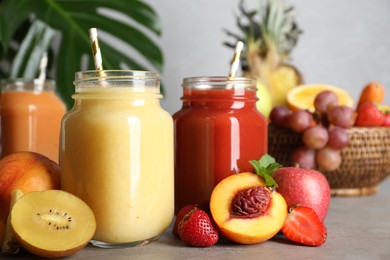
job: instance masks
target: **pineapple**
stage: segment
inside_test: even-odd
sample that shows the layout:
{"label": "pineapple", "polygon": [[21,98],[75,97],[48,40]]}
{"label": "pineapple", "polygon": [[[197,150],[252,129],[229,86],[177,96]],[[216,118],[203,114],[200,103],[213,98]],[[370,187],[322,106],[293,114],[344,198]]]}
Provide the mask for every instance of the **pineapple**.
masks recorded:
{"label": "pineapple", "polygon": [[[242,15],[241,17],[237,17],[237,25],[245,35],[241,36],[226,30],[227,35],[244,42],[246,47],[241,60],[243,75],[258,79],[259,83],[265,85],[269,90],[272,100],[272,106],[283,105],[287,105],[286,97],[289,90],[294,87],[303,83],[302,77],[297,68],[286,62],[290,60],[290,53],[295,46],[302,31],[298,27],[294,19],[294,11],[293,7],[287,7],[283,0],[269,0],[264,4],[260,6],[258,11],[246,11],[243,0],[239,3],[239,9]],[[234,48],[235,44],[225,43],[225,45]],[[255,20],[258,15],[259,21]],[[244,19],[245,23],[241,20]]]}

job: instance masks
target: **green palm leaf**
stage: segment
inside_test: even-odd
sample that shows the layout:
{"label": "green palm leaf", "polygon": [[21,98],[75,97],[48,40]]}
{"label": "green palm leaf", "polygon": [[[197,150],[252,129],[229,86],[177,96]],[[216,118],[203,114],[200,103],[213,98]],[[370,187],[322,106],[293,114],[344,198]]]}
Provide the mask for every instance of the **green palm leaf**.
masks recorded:
{"label": "green palm leaf", "polygon": [[[82,69],[94,69],[93,65],[89,38],[88,33],[89,28],[96,27],[99,31],[103,31],[110,37],[100,37],[99,40],[102,53],[104,69],[121,69],[125,68],[162,71],[163,63],[163,56],[161,50],[149,35],[151,33],[158,37],[161,33],[160,22],[158,15],[149,5],[137,0],[117,0],[113,1],[101,0],[8,0],[0,0],[0,29],[1,59],[10,59],[9,54],[10,43],[22,23],[29,19],[42,21],[49,28],[45,30],[34,30],[34,26],[30,26],[30,37],[26,37],[24,43],[19,46],[26,46],[19,49],[15,60],[12,64],[12,76],[19,76],[36,75],[39,66],[38,53],[46,51],[49,47],[53,47],[52,53],[55,78],[57,83],[57,89],[69,108],[72,104],[71,95],[74,91],[73,81],[75,72]],[[116,49],[111,41],[112,37],[130,46],[145,60],[147,65],[142,65],[140,61],[120,49]],[[59,35],[59,47],[39,39],[48,39],[53,30]],[[89,57],[86,68],[82,66],[85,57]],[[36,67],[30,65],[36,63]],[[121,20],[116,18],[121,16]]]}

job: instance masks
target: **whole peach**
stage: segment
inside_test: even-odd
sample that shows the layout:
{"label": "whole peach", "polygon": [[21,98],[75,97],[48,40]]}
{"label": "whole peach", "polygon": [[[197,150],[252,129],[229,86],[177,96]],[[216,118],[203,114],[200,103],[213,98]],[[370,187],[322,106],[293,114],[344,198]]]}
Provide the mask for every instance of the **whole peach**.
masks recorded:
{"label": "whole peach", "polygon": [[31,191],[36,191],[52,189],[60,189],[60,168],[58,164],[46,157],[40,154],[32,152],[16,152],[5,157],[0,160],[0,239],[0,246],[3,240],[4,230],[9,212],[11,196],[12,191],[19,188],[23,193],[27,193]]}
{"label": "whole peach", "polygon": [[289,208],[298,204],[312,208],[317,214],[320,219],[324,221],[328,213],[330,202],[330,189],[328,181],[322,173],[316,170],[293,167],[282,167],[275,171],[272,176],[279,186],[276,190],[278,192],[283,196]]}

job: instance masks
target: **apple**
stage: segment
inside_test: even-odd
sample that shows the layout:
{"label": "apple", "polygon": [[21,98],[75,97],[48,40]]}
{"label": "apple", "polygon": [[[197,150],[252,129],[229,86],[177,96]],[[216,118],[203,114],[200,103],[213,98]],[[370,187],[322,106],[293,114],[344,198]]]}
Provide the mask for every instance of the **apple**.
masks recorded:
{"label": "apple", "polygon": [[257,81],[257,92],[256,94],[259,99],[256,104],[257,109],[268,119],[271,111],[273,107],[271,95],[267,87],[264,85],[258,80]]}
{"label": "apple", "polygon": [[52,189],[60,189],[60,169],[59,165],[45,156],[34,152],[17,152],[6,156],[0,160],[0,242],[0,246],[2,243],[9,211],[12,191],[19,189],[25,194],[31,191],[38,191]]}
{"label": "apple", "polygon": [[330,187],[328,181],[322,173],[313,169],[307,169],[295,167],[282,167],[275,171],[272,176],[279,186],[276,190],[279,193],[284,197],[289,208],[297,205],[298,204],[312,208],[317,214],[321,221],[324,221],[328,213],[331,195],[330,194]]}

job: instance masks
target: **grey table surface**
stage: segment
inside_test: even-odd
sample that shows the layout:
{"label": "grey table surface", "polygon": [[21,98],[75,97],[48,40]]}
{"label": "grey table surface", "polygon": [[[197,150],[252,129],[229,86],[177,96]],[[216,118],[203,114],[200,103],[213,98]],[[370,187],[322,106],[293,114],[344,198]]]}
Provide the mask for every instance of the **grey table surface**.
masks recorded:
{"label": "grey table surface", "polygon": [[[356,197],[332,197],[329,214],[325,222],[328,230],[328,237],[326,243],[319,247],[309,247],[297,245],[286,241],[281,234],[263,243],[252,245],[238,245],[225,240],[212,247],[204,248],[189,247],[174,237],[171,233],[171,227],[158,239],[146,245],[138,247],[118,249],[102,249],[88,246],[67,258],[71,260],[82,259],[185,259],[314,259],[318,260],[325,259],[351,259],[355,260],[364,259],[390,259],[390,177],[379,185],[379,191],[373,195]],[[26,252],[22,253],[16,256],[0,256],[3,259],[40,259]]]}

